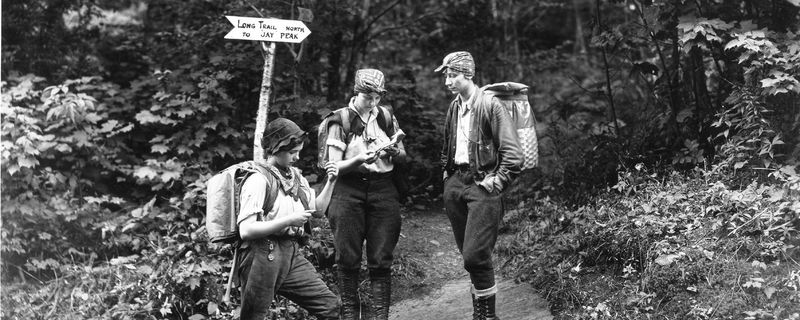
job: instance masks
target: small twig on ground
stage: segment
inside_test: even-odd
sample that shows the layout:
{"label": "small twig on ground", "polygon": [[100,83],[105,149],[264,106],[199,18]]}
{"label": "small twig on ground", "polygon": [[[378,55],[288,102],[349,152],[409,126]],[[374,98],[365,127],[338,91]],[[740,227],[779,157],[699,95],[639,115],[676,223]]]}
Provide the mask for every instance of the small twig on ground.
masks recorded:
{"label": "small twig on ground", "polygon": [[736,233],[737,231],[746,225],[754,221],[760,217],[765,213],[767,209],[765,209],[760,212],[752,217],[752,218],[736,228],[730,232],[727,236],[729,237]]}
{"label": "small twig on ground", "polygon": [[42,285],[46,283],[30,273],[26,271],[22,267],[18,265],[14,265],[18,270],[22,279],[23,283],[25,280],[25,275],[39,282],[40,285]]}
{"label": "small twig on ground", "polygon": [[47,319],[51,318],[51,315],[56,311],[60,301],[61,296],[60,291],[61,293],[61,287],[59,286],[55,291],[53,295],[54,297],[54,303],[53,303],[51,308],[48,312],[46,316],[43,318]]}

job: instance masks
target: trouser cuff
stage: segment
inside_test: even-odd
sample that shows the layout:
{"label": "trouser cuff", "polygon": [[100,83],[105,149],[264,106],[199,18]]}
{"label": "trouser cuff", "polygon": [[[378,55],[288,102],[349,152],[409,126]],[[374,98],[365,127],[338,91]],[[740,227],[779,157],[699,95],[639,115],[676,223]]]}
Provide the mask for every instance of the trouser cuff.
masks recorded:
{"label": "trouser cuff", "polygon": [[479,298],[481,297],[485,297],[489,296],[494,295],[497,293],[497,285],[495,285],[491,287],[490,288],[478,290],[473,286],[471,286],[471,293],[477,297]]}

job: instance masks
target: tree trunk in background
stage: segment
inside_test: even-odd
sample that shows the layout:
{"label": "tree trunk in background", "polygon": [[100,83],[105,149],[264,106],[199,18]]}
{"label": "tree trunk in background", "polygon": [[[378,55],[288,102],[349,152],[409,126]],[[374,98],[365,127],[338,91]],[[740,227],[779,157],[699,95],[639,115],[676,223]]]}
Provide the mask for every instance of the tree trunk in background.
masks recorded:
{"label": "tree trunk in background", "polygon": [[342,44],[343,42],[343,33],[340,31],[335,34],[330,48],[328,60],[330,67],[328,70],[327,79],[328,85],[327,102],[332,102],[340,100],[342,97],[340,93],[341,79],[340,71],[342,54],[344,48]]}
{"label": "tree trunk in background", "polygon": [[690,51],[689,62],[690,71],[692,76],[695,99],[695,114],[697,121],[697,131],[699,131],[705,120],[705,115],[707,111],[712,109],[711,100],[706,83],[705,66],[703,53],[699,48],[695,47]]}
{"label": "tree trunk in background", "polygon": [[[716,106],[713,101],[706,84],[707,80],[706,74],[705,59],[702,51],[696,47],[690,51],[689,65],[692,73],[695,101],[695,106],[696,130],[697,140],[705,157],[710,158],[715,154],[715,148],[712,142],[715,131],[711,126],[711,118],[715,113]],[[713,68],[720,69],[718,62],[713,57],[714,53],[710,53],[714,64]],[[722,86],[718,86],[717,90],[721,90]],[[708,115],[709,119],[705,119]]]}
{"label": "tree trunk in background", "polygon": [[[606,81],[606,89],[605,93],[609,106],[608,115],[613,125],[615,136],[619,138],[619,128],[616,114],[610,70],[611,67],[609,63],[607,49],[606,45],[602,45],[601,50],[604,66]],[[596,18],[597,31],[600,35],[605,29],[602,18],[602,14],[600,0],[595,0]]]}
{"label": "tree trunk in background", "polygon": [[678,132],[677,117],[682,105],[680,95],[680,54],[678,36],[678,31],[679,11],[681,7],[681,0],[674,0],[670,20],[666,26],[666,30],[670,30],[670,35],[672,64],[669,66],[671,70],[669,74],[668,87],[670,98],[670,114],[667,123],[669,135],[667,136],[671,138],[676,136]]}
{"label": "tree trunk in background", "polygon": [[272,79],[275,51],[275,42],[271,42],[268,44],[262,44],[264,51],[264,57],[265,61],[262,76],[262,81],[259,99],[259,106],[256,121],[256,127],[254,137],[254,151],[253,149],[254,160],[258,161],[264,159],[263,146],[260,144],[265,130],[269,105],[269,99],[272,89],[271,81]]}
{"label": "tree trunk in background", "polygon": [[509,50],[508,51],[510,40],[509,33],[509,20],[506,13],[507,7],[500,8],[498,5],[497,0],[492,0],[490,3],[490,9],[492,13],[494,23],[499,26],[502,26],[502,35],[495,37],[495,42],[496,58],[500,64],[495,67],[497,79],[509,79],[507,72],[508,66],[511,62]]}
{"label": "tree trunk in background", "polygon": [[513,70],[513,75],[507,75],[502,79],[505,80],[522,81],[524,77],[524,71],[522,65],[522,61],[519,42],[518,25],[519,9],[515,0],[508,0],[508,5],[502,10],[504,23],[505,38],[504,51],[506,52],[505,57],[513,64],[508,69]]}
{"label": "tree trunk in background", "polygon": [[350,48],[350,57],[347,66],[345,80],[345,84],[349,85],[354,82],[354,76],[362,57],[366,52],[371,27],[366,22],[371,6],[370,0],[363,0],[360,14],[356,18],[352,27],[353,36]]}
{"label": "tree trunk in background", "polygon": [[587,52],[586,48],[586,44],[584,38],[583,23],[579,9],[579,0],[573,0],[573,8],[575,23],[575,44],[573,52],[575,56],[581,57],[581,59],[585,60]]}

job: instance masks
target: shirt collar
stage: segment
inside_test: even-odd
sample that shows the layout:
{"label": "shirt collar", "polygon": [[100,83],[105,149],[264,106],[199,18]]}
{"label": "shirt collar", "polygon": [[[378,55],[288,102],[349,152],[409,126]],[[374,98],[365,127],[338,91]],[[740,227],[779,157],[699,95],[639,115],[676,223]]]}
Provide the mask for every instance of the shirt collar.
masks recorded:
{"label": "shirt collar", "polygon": [[476,89],[475,88],[469,98],[465,101],[463,101],[463,98],[460,93],[457,98],[457,100],[459,104],[459,109],[460,113],[462,116],[468,112],[471,111],[471,107],[478,90]]}
{"label": "shirt collar", "polygon": [[376,119],[379,107],[377,106],[371,110],[370,111],[368,115],[368,119],[365,119],[361,118],[361,115],[356,107],[354,103],[355,101],[355,97],[352,97],[349,103],[348,107],[355,112],[355,113],[364,123],[368,123],[368,120],[372,119]]}

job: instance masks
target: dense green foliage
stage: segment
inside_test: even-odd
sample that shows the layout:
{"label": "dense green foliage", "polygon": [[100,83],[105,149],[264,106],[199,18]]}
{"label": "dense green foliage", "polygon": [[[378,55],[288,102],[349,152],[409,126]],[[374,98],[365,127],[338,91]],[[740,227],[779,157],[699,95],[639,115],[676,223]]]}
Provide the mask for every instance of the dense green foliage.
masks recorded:
{"label": "dense green foliage", "polygon": [[688,176],[675,172],[662,174],[638,165],[636,169],[624,176],[613,192],[599,196],[589,205],[569,209],[548,198],[522,204],[505,216],[507,228],[499,246],[500,255],[505,258],[510,271],[540,287],[564,319],[636,319],[650,317],[701,319],[798,319],[800,300],[798,269],[800,225],[800,204],[795,193],[784,187],[754,182],[741,187],[701,169]]}
{"label": "dense green foliage", "polygon": [[[306,23],[313,33],[300,45],[278,44],[269,117],[289,117],[314,135],[321,116],[348,101],[355,71],[363,66],[384,70],[389,91],[382,101],[393,108],[407,134],[413,201],[436,197],[440,191],[438,157],[442,121],[449,97],[435,68],[448,51],[470,50],[476,58],[478,84],[513,80],[531,85],[530,97],[538,120],[541,167],[522,175],[509,195],[519,207],[507,214],[501,256],[525,278],[540,286],[563,316],[635,318],[648,314],[709,318],[749,316],[789,318],[800,286],[797,259],[800,135],[800,3],[796,0],[755,1],[601,0],[289,1],[112,1],[39,0],[3,2],[1,131],[2,189],[2,310],[4,319],[45,317],[121,319],[229,317],[232,307],[219,302],[231,254],[228,248],[208,244],[203,227],[205,181],[216,171],[251,156],[263,61],[258,43],[222,39],[231,27],[223,15],[262,16],[297,19],[302,7],[315,13]],[[327,277],[331,271],[329,237],[324,221],[316,222],[320,229],[307,253]],[[602,300],[582,286],[599,286],[601,276],[614,276],[622,300]],[[315,141],[310,140],[300,164],[314,184]],[[305,315],[282,300],[274,307],[301,318]],[[741,299],[742,303],[720,304],[720,297]],[[746,281],[727,283],[734,275]]]}

